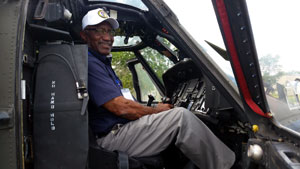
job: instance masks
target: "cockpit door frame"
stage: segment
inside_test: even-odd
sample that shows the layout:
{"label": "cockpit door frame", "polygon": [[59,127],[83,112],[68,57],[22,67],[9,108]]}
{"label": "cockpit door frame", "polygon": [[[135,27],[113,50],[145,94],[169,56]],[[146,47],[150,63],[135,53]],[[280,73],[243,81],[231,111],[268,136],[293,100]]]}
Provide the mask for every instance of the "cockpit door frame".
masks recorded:
{"label": "cockpit door frame", "polygon": [[246,2],[245,0],[212,0],[215,10],[219,25],[228,54],[230,57],[230,61],[236,78],[240,93],[242,97],[245,106],[248,106],[251,110],[259,115],[267,118],[271,118],[272,116],[267,102],[263,84],[256,50],[249,17]]}
{"label": "cockpit door frame", "polygon": [[0,55],[1,62],[0,75],[1,82],[0,86],[1,90],[0,109],[1,113],[0,124],[0,149],[1,151],[0,168],[12,169],[24,167],[23,148],[24,148],[23,139],[23,124],[22,95],[25,91],[25,85],[22,85],[22,68],[25,25],[29,0],[25,0],[23,1],[0,1],[0,8],[1,21],[0,34],[0,40],[1,42]]}

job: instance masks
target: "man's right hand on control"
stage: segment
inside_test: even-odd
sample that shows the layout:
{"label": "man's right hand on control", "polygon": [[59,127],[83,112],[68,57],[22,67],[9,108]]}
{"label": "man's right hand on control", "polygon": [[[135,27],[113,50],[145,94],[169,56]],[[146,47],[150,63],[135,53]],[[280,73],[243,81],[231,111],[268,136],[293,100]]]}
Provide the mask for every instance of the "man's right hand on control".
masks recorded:
{"label": "man's right hand on control", "polygon": [[121,96],[114,98],[102,105],[105,108],[116,115],[126,119],[133,120],[135,120],[145,115],[155,114],[164,111],[168,110],[174,107],[172,106],[174,105],[159,103],[156,107],[152,107],[144,106],[142,105],[137,102],[130,100],[127,99],[122,96]]}
{"label": "man's right hand on control", "polygon": [[173,105],[164,103],[158,103],[156,107],[154,108],[156,108],[158,112],[157,113],[171,109],[174,107]]}

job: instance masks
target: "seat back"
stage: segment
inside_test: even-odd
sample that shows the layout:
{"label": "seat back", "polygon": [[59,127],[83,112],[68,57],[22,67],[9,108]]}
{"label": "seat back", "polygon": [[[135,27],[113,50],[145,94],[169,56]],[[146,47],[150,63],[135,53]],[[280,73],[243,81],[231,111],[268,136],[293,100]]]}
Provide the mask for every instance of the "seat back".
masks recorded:
{"label": "seat back", "polygon": [[77,45],[58,44],[54,45],[45,45],[40,47],[35,77],[33,132],[34,144],[34,169],[52,169],[57,168],[74,169],[85,169],[86,167],[88,152],[88,116],[85,112],[87,97],[85,86],[87,83],[87,47],[84,45]]}

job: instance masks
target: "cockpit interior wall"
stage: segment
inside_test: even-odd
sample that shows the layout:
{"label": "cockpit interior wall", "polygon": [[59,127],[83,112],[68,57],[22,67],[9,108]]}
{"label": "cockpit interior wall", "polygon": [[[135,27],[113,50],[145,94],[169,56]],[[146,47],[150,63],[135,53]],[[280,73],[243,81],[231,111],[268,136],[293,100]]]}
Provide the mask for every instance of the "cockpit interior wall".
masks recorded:
{"label": "cockpit interior wall", "polygon": [[45,45],[40,47],[37,65],[35,72],[35,84],[33,124],[34,158],[34,165],[36,169],[73,168],[85,168],[87,160],[88,146],[88,116],[85,112],[88,95],[86,91],[87,79],[87,47],[84,45],[76,45],[59,44],[55,45]]}

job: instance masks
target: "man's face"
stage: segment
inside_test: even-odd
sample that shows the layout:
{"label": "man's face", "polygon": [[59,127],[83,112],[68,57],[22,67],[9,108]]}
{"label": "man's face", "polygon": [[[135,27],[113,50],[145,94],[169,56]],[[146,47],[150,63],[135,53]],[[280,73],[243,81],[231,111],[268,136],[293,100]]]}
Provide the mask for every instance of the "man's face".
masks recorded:
{"label": "man's face", "polygon": [[108,22],[103,22],[97,25],[89,26],[83,31],[80,34],[83,40],[87,42],[88,46],[94,50],[99,52],[101,54],[106,55],[110,54],[114,40],[114,35],[110,34],[111,30],[112,32],[113,30],[111,26]]}

